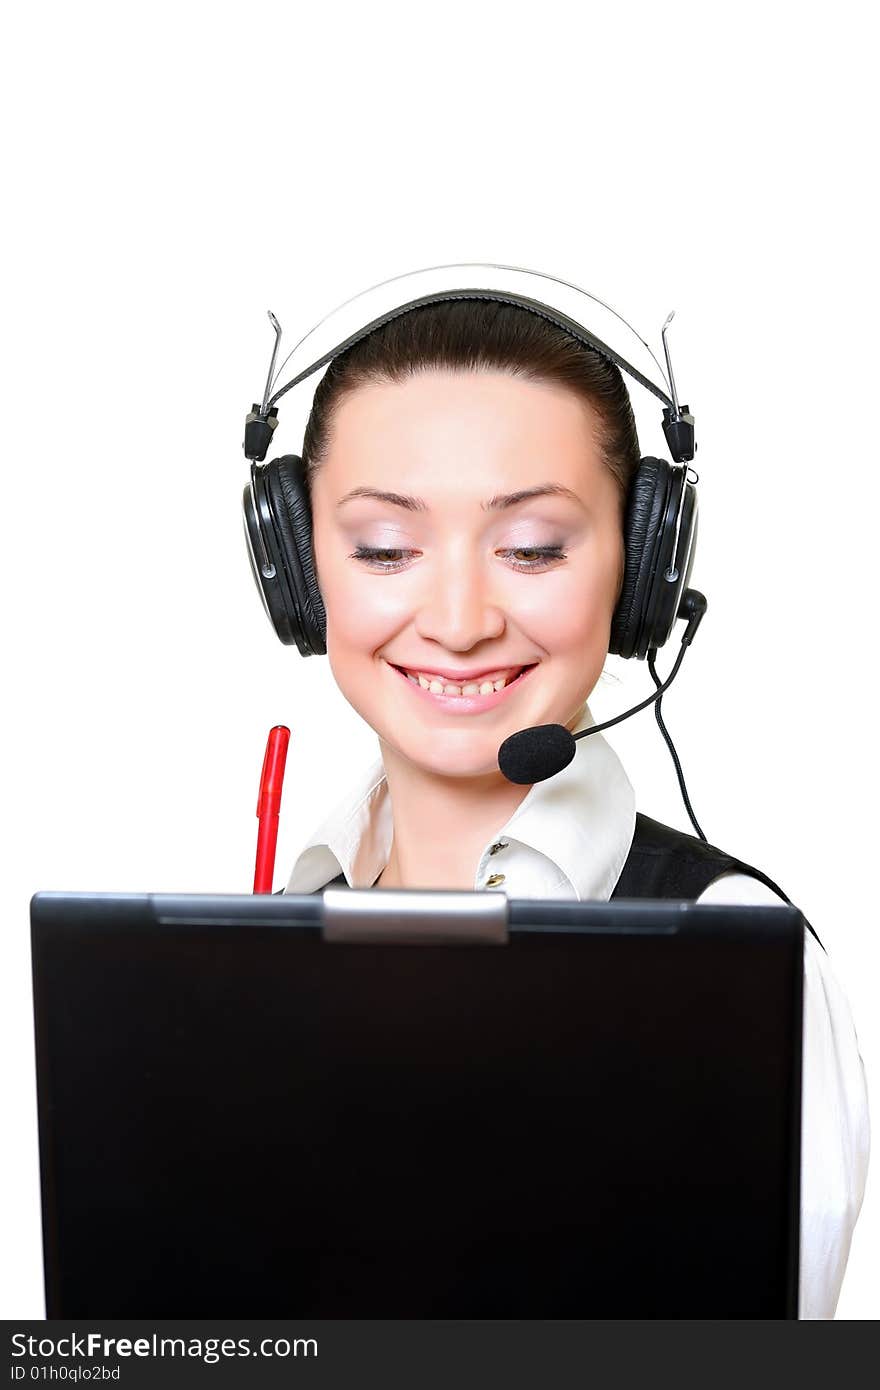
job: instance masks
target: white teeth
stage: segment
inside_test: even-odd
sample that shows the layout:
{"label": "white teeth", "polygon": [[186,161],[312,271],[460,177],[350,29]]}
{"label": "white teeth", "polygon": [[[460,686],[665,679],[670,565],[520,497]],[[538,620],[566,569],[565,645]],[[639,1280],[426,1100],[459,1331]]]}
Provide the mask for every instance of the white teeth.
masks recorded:
{"label": "white teeth", "polygon": [[461,684],[447,682],[437,677],[429,677],[419,673],[404,671],[404,673],[411,682],[432,693],[453,696],[463,695],[467,696],[486,695],[502,690],[510,681],[520,674],[519,670],[515,676],[500,678],[494,681],[486,680],[469,682]]}

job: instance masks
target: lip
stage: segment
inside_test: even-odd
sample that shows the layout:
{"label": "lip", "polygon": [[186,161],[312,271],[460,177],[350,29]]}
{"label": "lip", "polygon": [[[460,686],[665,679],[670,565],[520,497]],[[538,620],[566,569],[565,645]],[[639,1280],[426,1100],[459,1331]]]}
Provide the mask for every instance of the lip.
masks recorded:
{"label": "lip", "polygon": [[426,666],[411,667],[406,669],[442,679],[449,683],[463,684],[479,680],[496,672],[510,670],[518,666],[522,668],[529,663],[497,663],[492,667],[479,670],[454,672],[447,670],[440,670]]}
{"label": "lip", "polygon": [[491,695],[475,696],[447,696],[430,692],[408,678],[401,670],[389,663],[385,662],[391,672],[401,680],[412,692],[415,696],[432,703],[434,707],[446,713],[465,715],[490,711],[504,701],[506,697],[518,689],[536,667],[537,663],[527,666],[514,681]]}

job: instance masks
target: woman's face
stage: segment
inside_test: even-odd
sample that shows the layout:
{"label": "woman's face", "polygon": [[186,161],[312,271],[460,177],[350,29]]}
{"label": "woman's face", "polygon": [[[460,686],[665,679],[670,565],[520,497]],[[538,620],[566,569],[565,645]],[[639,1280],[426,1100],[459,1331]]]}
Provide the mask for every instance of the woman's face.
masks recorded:
{"label": "woman's face", "polygon": [[449,777],[482,777],[498,771],[497,751],[508,734],[533,725],[572,722],[601,674],[623,565],[622,504],[618,485],[599,456],[595,415],[575,393],[554,384],[527,382],[500,371],[460,372],[433,370],[399,383],[362,386],[343,400],[333,420],[327,454],[312,483],[315,562],[327,617],[327,651],[333,674],[346,700],[396,753],[426,771]]}

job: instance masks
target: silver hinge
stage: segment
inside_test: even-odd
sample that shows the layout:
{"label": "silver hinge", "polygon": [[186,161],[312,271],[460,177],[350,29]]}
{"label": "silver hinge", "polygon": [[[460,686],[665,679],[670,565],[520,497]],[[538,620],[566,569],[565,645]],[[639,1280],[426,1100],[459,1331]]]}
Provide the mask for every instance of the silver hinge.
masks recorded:
{"label": "silver hinge", "polygon": [[360,890],[331,888],[323,891],[323,939],[329,942],[391,942],[415,944],[508,944],[508,899],[504,893],[460,892],[443,890],[417,891],[406,889]]}

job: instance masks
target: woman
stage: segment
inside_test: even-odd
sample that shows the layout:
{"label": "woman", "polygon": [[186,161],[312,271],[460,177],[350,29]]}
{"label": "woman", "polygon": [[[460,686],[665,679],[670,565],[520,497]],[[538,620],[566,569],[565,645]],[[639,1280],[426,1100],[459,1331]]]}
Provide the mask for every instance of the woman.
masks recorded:
{"label": "woman", "polygon": [[[768,904],[782,901],[753,870],[690,837],[637,817],[633,789],[618,759],[599,733],[579,742],[575,759],[556,776],[529,786],[514,785],[498,769],[498,748],[510,734],[527,727],[558,722],[574,733],[593,724],[587,701],[603,669],[624,574],[623,526],[629,489],[641,456],[629,398],[618,368],[533,312],[509,304],[465,299],[407,311],[334,357],[315,394],[303,446],[303,474],[311,515],[316,576],[326,614],[327,654],[341,693],[378,734],[381,756],[313,836],[296,861],[286,892],[315,892],[330,884],[380,888],[499,889],[510,896],[591,899],[651,894],[646,868],[658,858],[692,890],[664,894],[712,902]],[[807,933],[805,947],[803,1146],[800,1315],[807,1318],[833,1317],[866,1177],[868,1125],[862,1064],[847,1004],[817,938]]]}

